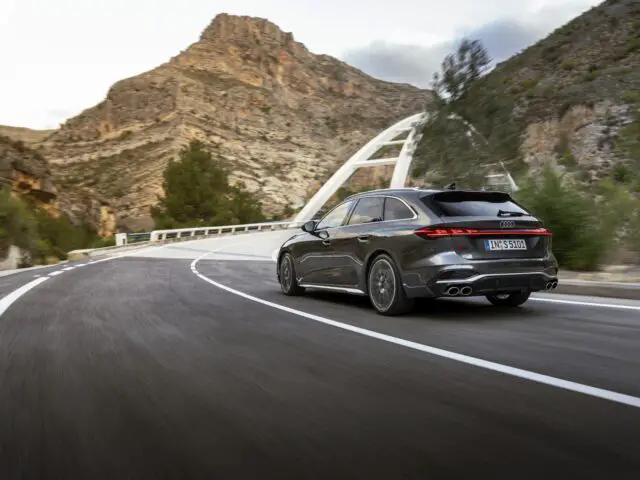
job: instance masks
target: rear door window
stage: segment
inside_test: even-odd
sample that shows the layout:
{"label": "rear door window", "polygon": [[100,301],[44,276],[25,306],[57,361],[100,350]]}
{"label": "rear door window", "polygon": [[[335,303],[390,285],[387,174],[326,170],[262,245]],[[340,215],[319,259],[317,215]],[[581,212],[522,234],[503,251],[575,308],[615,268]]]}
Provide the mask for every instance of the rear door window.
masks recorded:
{"label": "rear door window", "polygon": [[390,197],[386,197],[384,207],[384,217],[383,217],[385,221],[391,220],[410,219],[414,217],[413,211],[405,204],[401,201],[395,198]]}
{"label": "rear door window", "polygon": [[498,216],[499,211],[520,213],[525,215],[529,215],[529,213],[513,201],[508,194],[500,192],[441,192],[429,197],[424,197],[422,200],[427,207],[433,207],[436,212],[439,216],[449,217]]}
{"label": "rear door window", "polygon": [[382,211],[383,197],[367,197],[359,200],[353,211],[350,218],[349,217],[348,225],[352,225],[368,223],[382,220]]}

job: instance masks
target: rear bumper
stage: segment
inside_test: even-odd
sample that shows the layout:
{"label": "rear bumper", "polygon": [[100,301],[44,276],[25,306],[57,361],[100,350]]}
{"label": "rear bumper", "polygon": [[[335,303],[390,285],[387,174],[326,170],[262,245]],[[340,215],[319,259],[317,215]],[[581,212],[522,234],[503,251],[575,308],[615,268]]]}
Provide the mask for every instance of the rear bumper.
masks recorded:
{"label": "rear bumper", "polygon": [[514,273],[480,274],[463,279],[437,280],[428,286],[432,293],[436,296],[449,296],[451,287],[457,288],[461,290],[465,287],[470,287],[471,291],[464,289],[470,295],[484,295],[494,293],[521,291],[521,290],[536,291],[547,290],[556,287],[558,282],[557,276],[548,274],[544,272],[528,272],[524,273]]}
{"label": "rear bumper", "polygon": [[524,290],[533,291],[543,291],[557,286],[557,263],[552,259],[533,259],[520,261],[516,265],[505,262],[497,263],[481,263],[462,265],[444,265],[439,267],[403,272],[403,283],[408,297],[434,297],[451,296],[450,288],[464,289],[465,295],[482,295],[512,292]]}

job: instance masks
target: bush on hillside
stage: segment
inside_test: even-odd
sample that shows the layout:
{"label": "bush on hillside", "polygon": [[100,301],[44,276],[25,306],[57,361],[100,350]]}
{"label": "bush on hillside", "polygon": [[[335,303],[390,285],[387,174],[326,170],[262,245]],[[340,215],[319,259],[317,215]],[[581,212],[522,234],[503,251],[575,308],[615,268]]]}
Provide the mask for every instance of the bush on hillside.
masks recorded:
{"label": "bush on hillside", "polygon": [[593,191],[585,192],[565,182],[563,177],[548,169],[544,173],[540,183],[529,180],[520,191],[514,195],[517,200],[529,209],[553,231],[553,250],[561,267],[574,270],[594,270],[605,261],[606,257],[622,245],[629,245],[637,235],[635,223],[640,211],[640,201],[623,188],[608,181],[601,182]]}
{"label": "bush on hillside", "polygon": [[160,198],[158,206],[152,208],[151,212],[156,228],[182,228],[202,226],[225,225],[258,222],[265,220],[259,201],[240,184],[233,186],[229,184],[229,176],[220,157],[212,155],[200,141],[194,141],[181,151],[177,161],[170,161],[164,173],[164,197]]}
{"label": "bush on hillside", "polygon": [[33,216],[26,206],[20,201],[11,197],[11,192],[7,189],[0,189],[0,257],[4,257],[8,249],[11,245],[15,245],[28,251],[33,251],[36,245],[37,237],[37,226]]}
{"label": "bush on hillside", "polygon": [[62,260],[67,258],[67,252],[77,249],[90,248],[106,243],[112,243],[114,239],[100,239],[94,230],[87,226],[74,226],[67,217],[54,218],[31,202],[11,197],[9,189],[0,189],[0,257],[4,256],[9,245],[15,245],[30,253],[32,263],[43,263],[48,258],[52,257]]}
{"label": "bush on hillside", "polygon": [[43,261],[48,257],[54,257],[60,259],[66,259],[68,252],[78,249],[91,248],[101,240],[93,229],[86,225],[80,226],[76,226],[64,215],[58,218],[53,217],[43,210],[36,207],[33,211],[37,226],[37,232],[38,240],[35,251],[34,257],[38,260]]}

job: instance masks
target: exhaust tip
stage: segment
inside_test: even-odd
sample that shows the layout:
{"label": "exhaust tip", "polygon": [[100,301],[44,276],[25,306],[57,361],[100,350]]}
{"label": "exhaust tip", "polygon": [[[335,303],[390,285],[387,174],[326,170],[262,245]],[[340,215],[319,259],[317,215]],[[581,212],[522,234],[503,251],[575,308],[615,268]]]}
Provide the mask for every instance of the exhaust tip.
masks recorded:
{"label": "exhaust tip", "polygon": [[459,294],[460,293],[460,289],[458,287],[452,286],[453,287],[449,287],[445,292],[447,295],[451,296],[455,296]]}
{"label": "exhaust tip", "polygon": [[469,296],[472,292],[472,288],[469,286],[465,286],[460,289],[460,293],[464,296]]}
{"label": "exhaust tip", "polygon": [[558,281],[553,281],[551,285],[551,289],[556,289],[558,285]]}

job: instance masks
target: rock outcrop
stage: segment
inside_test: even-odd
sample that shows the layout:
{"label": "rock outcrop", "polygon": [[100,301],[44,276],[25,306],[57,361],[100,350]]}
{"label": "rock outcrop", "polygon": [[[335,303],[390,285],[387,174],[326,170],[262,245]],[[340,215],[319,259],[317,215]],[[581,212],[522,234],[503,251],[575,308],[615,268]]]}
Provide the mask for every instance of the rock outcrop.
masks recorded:
{"label": "rock outcrop", "polygon": [[0,135],[0,187],[11,189],[14,196],[27,197],[37,205],[41,207],[55,217],[59,216],[59,206],[57,196],[57,191],[54,185],[52,175],[45,158],[39,152],[27,147],[21,140],[14,140],[8,137]]}
{"label": "rock outcrop", "polygon": [[509,96],[515,100],[514,119],[523,125],[521,152],[528,170],[534,172],[542,166],[551,164],[559,170],[574,174],[578,179],[587,182],[611,176],[621,181],[628,181],[630,188],[640,191],[640,184],[637,180],[640,168],[640,3],[635,0],[607,0],[564,25],[534,45],[499,65],[490,75],[495,84],[504,85]]}

